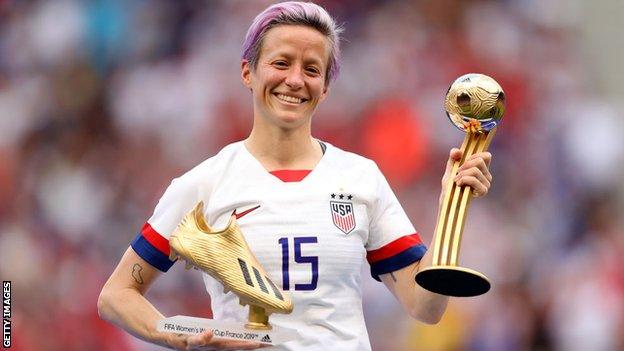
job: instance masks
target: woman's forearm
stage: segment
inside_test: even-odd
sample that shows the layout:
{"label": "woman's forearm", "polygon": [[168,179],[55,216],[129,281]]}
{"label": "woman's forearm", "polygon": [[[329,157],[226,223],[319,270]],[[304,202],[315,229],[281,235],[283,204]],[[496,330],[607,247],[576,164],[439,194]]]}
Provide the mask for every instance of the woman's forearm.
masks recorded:
{"label": "woman's forearm", "polygon": [[168,333],[158,332],[156,329],[157,322],[165,317],[139,292],[132,288],[125,288],[113,290],[104,288],[98,300],[98,310],[100,317],[111,323],[116,325],[134,336],[146,341],[166,347],[170,347],[168,340]]}
{"label": "woman's forearm", "polygon": [[433,324],[437,323],[442,317],[448,304],[449,297],[428,291],[415,282],[415,276],[418,271],[431,266],[432,262],[432,251],[434,250],[429,249],[419,263],[414,271],[410,276],[412,282],[414,287],[413,294],[414,303],[411,304],[413,309],[409,312],[413,317],[426,323]]}
{"label": "woman's forearm", "polygon": [[132,248],[128,248],[124,254],[120,262],[102,289],[97,304],[98,312],[101,318],[123,329],[129,333],[143,340],[163,346],[174,347],[173,334],[158,332],[156,328],[157,322],[164,317],[144,296],[151,285],[162,273],[138,256]]}

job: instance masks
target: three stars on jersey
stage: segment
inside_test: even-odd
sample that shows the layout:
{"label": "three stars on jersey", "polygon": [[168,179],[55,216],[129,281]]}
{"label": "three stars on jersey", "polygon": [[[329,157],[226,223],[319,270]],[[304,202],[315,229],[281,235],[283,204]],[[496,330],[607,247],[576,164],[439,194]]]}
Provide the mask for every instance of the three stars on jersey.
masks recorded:
{"label": "three stars on jersey", "polygon": [[[330,203],[332,218],[334,225],[344,233],[348,235],[354,229],[356,225],[354,213],[354,208],[352,200],[353,199],[353,195],[338,194],[332,193]],[[337,201],[336,198],[337,198],[343,201]]]}

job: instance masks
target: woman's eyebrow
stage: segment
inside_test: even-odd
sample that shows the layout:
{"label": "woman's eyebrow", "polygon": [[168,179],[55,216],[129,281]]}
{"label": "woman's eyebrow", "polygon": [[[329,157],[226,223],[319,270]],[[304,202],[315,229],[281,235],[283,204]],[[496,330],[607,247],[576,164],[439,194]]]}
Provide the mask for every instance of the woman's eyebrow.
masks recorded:
{"label": "woman's eyebrow", "polygon": [[[270,59],[273,59],[281,57],[286,59],[291,60],[296,56],[286,50],[276,50],[278,51],[274,51],[268,55],[266,56]],[[315,56],[311,56],[313,57],[305,57],[304,59],[304,63],[307,64],[311,64],[322,65],[322,59],[319,58]]]}
{"label": "woman's eyebrow", "polygon": [[281,57],[279,56],[289,59],[291,59],[295,56],[287,51],[287,50],[282,49],[280,50],[275,50],[269,53],[268,54],[267,56],[272,58],[277,57]]}
{"label": "woman's eyebrow", "polygon": [[313,58],[308,58],[304,60],[304,63],[307,64],[313,64],[317,65],[322,66],[322,60],[319,59],[315,57],[311,57]]}

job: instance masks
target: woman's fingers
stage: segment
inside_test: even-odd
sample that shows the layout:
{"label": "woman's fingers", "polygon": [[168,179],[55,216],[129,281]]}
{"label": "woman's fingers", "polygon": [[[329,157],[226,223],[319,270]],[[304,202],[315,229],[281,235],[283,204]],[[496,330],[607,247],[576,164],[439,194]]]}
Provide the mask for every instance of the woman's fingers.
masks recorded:
{"label": "woman's fingers", "polygon": [[489,189],[489,186],[487,186],[483,183],[473,176],[463,176],[456,181],[457,186],[469,186],[472,188],[472,192],[475,197],[480,197],[486,195]]}
{"label": "woman's fingers", "polygon": [[446,183],[446,181],[451,175],[452,169],[455,162],[461,160],[462,155],[462,151],[460,149],[456,148],[452,148],[449,153],[449,157],[447,161],[445,172],[442,179],[442,186],[444,187]]}
{"label": "woman's fingers", "polygon": [[489,170],[489,166],[491,162],[492,156],[490,152],[482,152],[469,156],[458,169],[456,174],[451,174],[454,163],[461,160],[463,152],[459,148],[454,148],[450,150],[444,175],[442,179],[442,195],[446,190],[447,181],[451,176],[458,186],[470,186],[475,197],[483,196],[487,194],[491,185],[493,178]]}
{"label": "woman's fingers", "polygon": [[489,190],[492,180],[492,176],[489,170],[489,166],[492,157],[489,152],[481,152],[468,157],[459,169],[457,174],[454,179],[458,186],[462,186],[466,185],[472,187],[473,193],[476,197],[484,196]]}

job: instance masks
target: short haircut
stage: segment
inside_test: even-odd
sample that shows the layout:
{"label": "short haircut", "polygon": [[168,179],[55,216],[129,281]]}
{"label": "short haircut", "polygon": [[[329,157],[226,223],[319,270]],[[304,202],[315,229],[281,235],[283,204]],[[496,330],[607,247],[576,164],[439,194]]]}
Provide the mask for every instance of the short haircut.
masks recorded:
{"label": "short haircut", "polygon": [[246,36],[243,46],[242,58],[248,61],[254,70],[257,66],[258,60],[265,35],[268,30],[279,25],[301,25],[310,27],[316,29],[328,39],[331,47],[326,74],[326,80],[325,84],[327,85],[337,77],[340,69],[340,49],[339,45],[340,38],[340,34],[343,30],[341,27],[337,26],[334,20],[324,8],[316,4],[309,2],[288,1],[272,5],[259,14],[254,20],[248,30]]}

